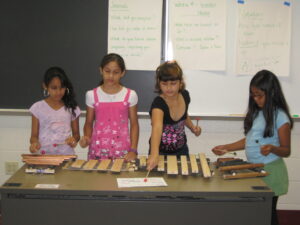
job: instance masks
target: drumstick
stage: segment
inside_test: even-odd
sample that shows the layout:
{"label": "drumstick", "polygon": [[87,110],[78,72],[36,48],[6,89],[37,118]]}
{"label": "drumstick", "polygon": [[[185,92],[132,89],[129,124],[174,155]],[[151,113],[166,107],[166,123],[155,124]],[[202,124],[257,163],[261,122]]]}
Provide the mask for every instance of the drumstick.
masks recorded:
{"label": "drumstick", "polygon": [[[65,140],[64,142],[56,143],[55,143],[51,146],[56,147],[62,145],[67,145],[67,143]],[[74,140],[72,144],[75,143]],[[71,136],[67,137],[70,138],[71,138]]]}
{"label": "drumstick", "polygon": [[64,142],[62,143],[55,143],[54,142],[53,147],[56,147],[60,145],[65,145],[67,143]]}
{"label": "drumstick", "polygon": [[145,179],[144,177],[144,182],[147,182],[147,178],[151,170],[149,169],[147,173]]}
{"label": "drumstick", "polygon": [[235,156],[237,155],[237,153],[232,151],[224,150],[225,152],[225,154],[231,154]]}
{"label": "drumstick", "polygon": [[196,126],[198,127],[199,122],[200,118],[201,117],[197,117],[195,118],[196,120]]}

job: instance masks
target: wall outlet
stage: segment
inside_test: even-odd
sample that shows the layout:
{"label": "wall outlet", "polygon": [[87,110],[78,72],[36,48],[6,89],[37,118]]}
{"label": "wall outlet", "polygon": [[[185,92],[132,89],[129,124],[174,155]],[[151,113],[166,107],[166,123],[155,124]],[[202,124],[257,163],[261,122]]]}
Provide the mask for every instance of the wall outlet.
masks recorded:
{"label": "wall outlet", "polygon": [[5,171],[6,175],[11,175],[15,173],[19,168],[19,164],[20,163],[16,162],[10,161],[12,162],[5,162]]}

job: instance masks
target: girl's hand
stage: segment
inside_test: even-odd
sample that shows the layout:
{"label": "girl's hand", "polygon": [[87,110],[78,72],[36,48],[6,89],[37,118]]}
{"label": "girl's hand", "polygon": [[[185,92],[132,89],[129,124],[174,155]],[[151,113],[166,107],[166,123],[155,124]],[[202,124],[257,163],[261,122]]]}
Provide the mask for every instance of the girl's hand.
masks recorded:
{"label": "girl's hand", "polygon": [[79,142],[80,146],[83,148],[87,147],[90,143],[91,141],[89,137],[85,136],[83,136]]}
{"label": "girl's hand", "polygon": [[151,170],[157,166],[159,161],[159,155],[149,155],[147,162],[147,170]]}
{"label": "girl's hand", "polygon": [[212,152],[217,155],[221,155],[219,156],[223,155],[229,151],[227,150],[225,145],[220,145],[215,147],[212,149]]}
{"label": "girl's hand", "polygon": [[272,152],[275,146],[274,146],[270,144],[266,145],[264,145],[260,147],[261,151],[261,154],[265,156],[266,156]]}
{"label": "girl's hand", "polygon": [[41,147],[40,143],[39,142],[35,142],[31,144],[30,147],[30,152],[33,153],[37,153]]}
{"label": "girl's hand", "polygon": [[195,135],[195,136],[199,136],[201,133],[201,128],[198,126],[193,126],[191,130]]}
{"label": "girl's hand", "polygon": [[125,161],[129,161],[134,160],[137,158],[137,154],[134,152],[129,152],[125,155],[124,159],[125,157]]}
{"label": "girl's hand", "polygon": [[65,141],[66,144],[73,148],[75,148],[77,146],[77,142],[73,136],[69,136],[71,137],[68,137]]}

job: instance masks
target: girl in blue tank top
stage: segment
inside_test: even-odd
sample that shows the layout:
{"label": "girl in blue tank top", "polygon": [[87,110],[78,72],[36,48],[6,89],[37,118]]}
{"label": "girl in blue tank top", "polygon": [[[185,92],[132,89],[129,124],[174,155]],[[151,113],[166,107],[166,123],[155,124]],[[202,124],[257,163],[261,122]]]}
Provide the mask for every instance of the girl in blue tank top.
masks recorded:
{"label": "girl in blue tank top", "polygon": [[250,82],[248,110],[244,122],[244,130],[245,138],[233,143],[216,146],[211,150],[217,155],[222,155],[230,151],[242,150],[245,149],[247,158],[248,161],[252,163],[264,163],[265,165],[264,169],[270,174],[264,178],[263,178],[267,185],[274,191],[275,195],[273,198],[272,209],[272,225],[277,225],[278,223],[276,209],[277,201],[279,196],[287,193],[288,189],[288,175],[286,166],[282,158],[290,156],[291,151],[290,147],[291,139],[291,130],[293,126],[293,121],[290,115],[288,107],[278,79],[272,72],[266,70],[262,70],[255,75]]}

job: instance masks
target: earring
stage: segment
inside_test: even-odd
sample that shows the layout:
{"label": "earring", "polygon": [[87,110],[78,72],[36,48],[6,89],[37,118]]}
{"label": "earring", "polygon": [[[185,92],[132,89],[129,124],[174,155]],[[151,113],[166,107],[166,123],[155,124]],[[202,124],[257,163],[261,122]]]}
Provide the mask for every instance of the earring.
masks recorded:
{"label": "earring", "polygon": [[70,92],[68,87],[67,89],[66,87],[67,94],[68,96]]}
{"label": "earring", "polygon": [[44,88],[43,93],[44,97],[45,97],[49,96],[49,93],[46,88],[45,90]]}

